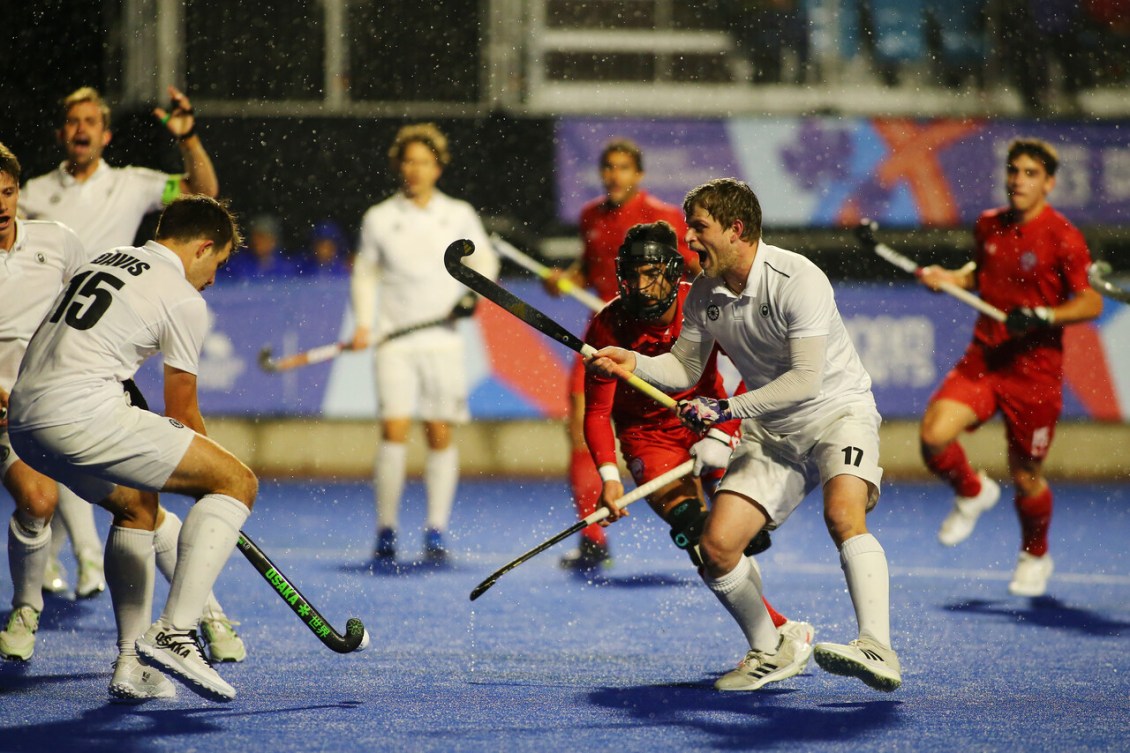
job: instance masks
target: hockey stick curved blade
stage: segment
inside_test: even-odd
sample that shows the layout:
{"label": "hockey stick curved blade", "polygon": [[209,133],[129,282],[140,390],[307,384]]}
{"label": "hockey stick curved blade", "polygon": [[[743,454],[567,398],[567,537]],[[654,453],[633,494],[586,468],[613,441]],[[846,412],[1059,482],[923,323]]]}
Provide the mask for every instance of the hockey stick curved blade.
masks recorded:
{"label": "hockey stick curved blade", "polygon": [[338,653],[348,653],[364,649],[368,644],[368,634],[361,620],[354,618],[347,619],[345,635],[338,633],[276,567],[266,555],[244,532],[240,531],[237,545],[238,549],[324,645]]}
{"label": "hockey stick curved blade", "polygon": [[1088,271],[1088,277],[1092,287],[1105,296],[1124,303],[1130,303],[1130,291],[1120,287],[1105,278],[1112,273],[1112,266],[1107,261],[1097,261],[1092,263]]}
{"label": "hockey stick curved blade", "polygon": [[[445,267],[454,278],[483,297],[495,303],[530,326],[569,348],[585,356],[592,356],[596,350],[535,308],[476,271],[462,264],[461,259],[474,253],[475,247],[471,240],[456,240],[447,247],[444,257]],[[633,387],[666,407],[674,409],[677,403],[670,396],[633,374],[622,372],[619,376]]]}
{"label": "hockey stick curved blade", "polygon": [[[554,545],[594,523],[600,522],[609,516],[608,508],[601,507],[583,519],[523,554],[493,573],[470,592],[470,600],[474,601],[496,583],[503,575]],[[690,473],[693,469],[694,461],[689,460],[684,463],[649,481],[621,497],[617,502],[619,507],[623,508],[661,488],[669,483]]]}

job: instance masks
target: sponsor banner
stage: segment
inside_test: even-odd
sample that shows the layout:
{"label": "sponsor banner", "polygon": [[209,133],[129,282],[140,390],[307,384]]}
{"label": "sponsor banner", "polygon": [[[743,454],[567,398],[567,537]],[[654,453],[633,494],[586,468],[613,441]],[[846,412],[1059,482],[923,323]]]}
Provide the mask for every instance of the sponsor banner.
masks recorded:
{"label": "sponsor banner", "polygon": [[[205,342],[199,377],[201,407],[205,415],[322,417],[368,419],[377,415],[371,352],[345,354],[332,361],[277,374],[262,372],[257,363],[260,348],[270,345],[276,358],[348,338],[352,331],[347,279],[213,287],[205,294],[213,314],[212,329]],[[933,390],[970,341],[975,312],[947,295],[931,295],[913,283],[836,283],[836,301],[869,374],[880,410],[887,420],[919,418]],[[575,354],[484,300],[472,318],[459,324],[466,341],[466,365],[472,387],[470,409],[474,419],[563,418],[567,409],[567,375]],[[1067,328],[1065,417],[1123,420],[1130,405],[1130,353],[1115,344],[1130,339],[1130,308],[1111,302],[1101,322]],[[503,285],[574,333],[583,335],[589,312],[570,298],[551,298],[536,281],[506,279]],[[138,374],[138,384],[157,409],[162,392],[159,359],[151,359]]]}
{"label": "sponsor banner", "polygon": [[597,165],[603,144],[616,135],[638,142],[645,157],[645,189],[664,200],[680,206],[687,189],[713,178],[733,175],[752,184],[762,203],[767,227],[850,227],[866,216],[888,225],[906,227],[971,225],[982,211],[1005,203],[1003,166],[1008,143],[1019,135],[1042,138],[1056,146],[1062,160],[1051,202],[1078,225],[1123,225],[1130,221],[1130,130],[1125,123],[1053,123],[1015,120],[922,120],[873,118],[790,117],[687,120],[564,118],[556,126],[556,169],[559,220],[574,225],[584,202],[602,194]]}

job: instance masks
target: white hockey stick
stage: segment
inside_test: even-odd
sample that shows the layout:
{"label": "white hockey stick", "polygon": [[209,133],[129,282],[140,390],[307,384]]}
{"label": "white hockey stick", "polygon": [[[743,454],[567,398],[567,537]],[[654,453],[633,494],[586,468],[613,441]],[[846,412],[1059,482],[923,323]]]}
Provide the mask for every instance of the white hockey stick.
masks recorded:
{"label": "white hockey stick", "polygon": [[1112,266],[1107,261],[1097,261],[1092,263],[1088,271],[1088,278],[1093,288],[1109,298],[1125,303],[1130,303],[1130,291],[1118,286],[1105,278],[1112,273]]}
{"label": "white hockey stick", "polygon": [[[548,278],[552,272],[550,268],[533,259],[496,234],[492,234],[490,238],[493,248],[502,256],[510,260],[544,280]],[[558,280],[558,287],[561,292],[570,296],[595,312],[599,312],[605,305],[601,299],[567,279]]]}
{"label": "white hockey stick", "polygon": [[[864,219],[860,224],[856,232],[860,242],[890,264],[917,277],[921,276],[922,268],[917,263],[885,244],[877,241],[873,235],[878,226],[876,222]],[[939,285],[939,289],[998,322],[1004,323],[1007,317],[1003,311],[983,300],[975,294],[952,283],[944,282]]]}
{"label": "white hockey stick", "polygon": [[[604,520],[610,513],[608,508],[602,506],[578,522],[523,554],[493,573],[471,591],[470,600],[474,601],[497,582],[500,577],[508,572],[559,542],[566,539],[590,525]],[[680,465],[643,484],[616,500],[617,506],[622,509],[693,471],[694,461],[689,460]]]}

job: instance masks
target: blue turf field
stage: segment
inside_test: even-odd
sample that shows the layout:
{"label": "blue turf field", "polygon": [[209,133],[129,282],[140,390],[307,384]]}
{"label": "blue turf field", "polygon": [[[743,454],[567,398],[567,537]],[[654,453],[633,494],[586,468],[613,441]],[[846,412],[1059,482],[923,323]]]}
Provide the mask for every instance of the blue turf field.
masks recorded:
{"label": "blue turf field", "polygon": [[[889,484],[870,522],[891,560],[894,639],[903,665],[904,687],[892,694],[880,694],[851,679],[824,674],[813,662],[805,674],[755,693],[718,694],[710,683],[743,655],[742,637],[646,508],[611,529],[616,564],[594,583],[572,578],[555,566],[565,543],[511,572],[474,604],[468,592],[496,568],[571,523],[573,514],[560,481],[463,482],[453,521],[454,566],[438,571],[409,563],[399,571],[374,573],[367,566],[374,516],[369,489],[361,484],[267,483],[246,530],[340,631],[349,615],[363,618],[374,640],[366,653],[339,656],[322,647],[237,552],[233,555],[216,591],[248,642],[248,661],[219,668],[240,696],[227,705],[209,703],[180,686],[177,700],[130,707],[106,702],[115,631],[107,596],[81,603],[49,598],[35,655],[27,666],[0,665],[0,751],[208,752],[343,751],[765,750],[814,751],[1109,751],[1130,749],[1130,486],[1058,483],[1052,545],[1058,568],[1047,597],[1034,600],[1009,597],[1006,588],[1019,538],[1009,498],[987,514],[968,542],[946,550],[933,537],[949,500],[935,484]],[[784,613],[816,624],[818,641],[852,639],[855,624],[836,556],[823,528],[818,500],[810,498],[774,537],[774,547],[760,558],[770,600]],[[404,505],[402,545],[407,560],[419,556],[423,487],[412,482]],[[12,590],[4,565],[0,598],[6,606]],[[182,515],[188,503],[172,497],[166,503]]]}

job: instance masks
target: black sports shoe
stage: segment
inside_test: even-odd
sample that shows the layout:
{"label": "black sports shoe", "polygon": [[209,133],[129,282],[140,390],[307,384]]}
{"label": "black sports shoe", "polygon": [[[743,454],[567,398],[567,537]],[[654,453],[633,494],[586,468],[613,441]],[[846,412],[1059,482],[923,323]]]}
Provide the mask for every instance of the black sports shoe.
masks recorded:
{"label": "black sports shoe", "polygon": [[577,571],[587,571],[610,565],[611,557],[607,544],[598,543],[582,536],[579,547],[571,551],[561,558],[560,566],[566,569]]}
{"label": "black sports shoe", "polygon": [[390,528],[382,528],[378,531],[378,535],[373,555],[373,560],[390,562],[395,559],[396,553],[396,533],[394,529]]}

